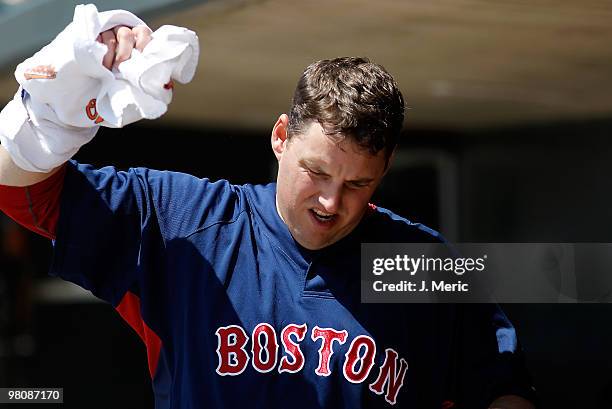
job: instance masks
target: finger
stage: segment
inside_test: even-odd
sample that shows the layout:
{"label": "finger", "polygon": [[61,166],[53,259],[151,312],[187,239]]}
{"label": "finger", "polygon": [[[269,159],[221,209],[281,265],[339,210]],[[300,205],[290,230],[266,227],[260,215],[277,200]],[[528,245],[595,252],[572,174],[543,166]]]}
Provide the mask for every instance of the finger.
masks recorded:
{"label": "finger", "polygon": [[146,45],[151,41],[152,37],[151,35],[152,33],[151,29],[145,26],[138,26],[131,29],[135,36],[135,48],[142,52]]}
{"label": "finger", "polygon": [[135,36],[131,29],[124,26],[114,27],[113,31],[115,32],[117,40],[117,45],[113,67],[114,68],[118,67],[120,63],[125,61],[130,58],[133,49],[135,44]]}
{"label": "finger", "polygon": [[108,30],[100,34],[101,42],[107,46],[107,51],[103,58],[103,66],[110,70],[112,66],[114,59],[115,55],[115,51],[117,43],[115,36],[112,30]]}

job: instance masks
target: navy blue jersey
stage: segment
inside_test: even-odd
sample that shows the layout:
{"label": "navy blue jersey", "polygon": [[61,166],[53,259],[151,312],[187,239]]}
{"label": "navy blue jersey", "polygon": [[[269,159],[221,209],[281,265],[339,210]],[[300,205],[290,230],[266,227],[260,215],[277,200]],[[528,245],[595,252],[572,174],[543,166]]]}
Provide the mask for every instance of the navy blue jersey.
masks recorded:
{"label": "navy blue jersey", "polygon": [[234,186],[226,181],[213,182],[184,174],[138,168],[121,173],[110,167],[98,170],[71,162],[66,173],[51,273],[80,285],[118,308],[148,344],[156,408],[395,408],[484,408],[496,397],[506,394],[530,394],[513,327],[495,305],[412,304],[360,304],[360,244],[364,242],[429,242],[442,240],[437,233],[419,224],[413,224],[384,209],[373,207],[350,235],[323,250],[308,251],[297,244],[275,209],[275,184]]}

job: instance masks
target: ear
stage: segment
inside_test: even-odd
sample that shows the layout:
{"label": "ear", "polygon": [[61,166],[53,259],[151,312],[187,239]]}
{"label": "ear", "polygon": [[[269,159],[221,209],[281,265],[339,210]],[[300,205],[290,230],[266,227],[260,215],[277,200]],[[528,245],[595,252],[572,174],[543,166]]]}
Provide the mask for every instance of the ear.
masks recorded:
{"label": "ear", "polygon": [[287,132],[289,117],[285,114],[281,114],[279,117],[272,130],[271,139],[271,146],[274,153],[278,161],[281,157],[286,148],[286,145],[288,141],[287,136],[288,136]]}

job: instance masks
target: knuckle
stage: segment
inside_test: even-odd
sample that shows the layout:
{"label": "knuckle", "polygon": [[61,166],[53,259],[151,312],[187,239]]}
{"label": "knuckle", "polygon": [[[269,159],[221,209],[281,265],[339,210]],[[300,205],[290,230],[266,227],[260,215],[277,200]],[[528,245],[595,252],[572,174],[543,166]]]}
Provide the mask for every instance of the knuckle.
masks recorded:
{"label": "knuckle", "polygon": [[121,39],[125,40],[129,40],[134,38],[134,35],[132,31],[127,28],[124,27],[118,31],[117,36]]}
{"label": "knuckle", "polygon": [[151,33],[151,29],[145,26],[137,26],[133,28],[132,31],[137,34],[149,34]]}

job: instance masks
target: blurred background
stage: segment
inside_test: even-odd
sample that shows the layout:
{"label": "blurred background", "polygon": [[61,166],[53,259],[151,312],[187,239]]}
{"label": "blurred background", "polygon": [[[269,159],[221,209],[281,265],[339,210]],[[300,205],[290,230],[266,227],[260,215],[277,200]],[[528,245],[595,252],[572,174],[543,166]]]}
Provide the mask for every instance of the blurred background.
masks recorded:
{"label": "blurred background", "polygon": [[[97,2],[99,11],[125,7],[144,18],[154,30],[165,23],[188,27],[199,33],[202,59],[193,83],[177,87],[168,113],[158,121],[135,124],[120,130],[104,130],[77,154],[77,160],[97,165],[142,166],[183,171],[214,179],[225,178],[237,184],[272,181],[275,160],[269,148],[270,131],[279,114],[287,111],[296,81],[305,66],[316,60],[349,55],[367,56],[386,67],[395,76],[409,106],[403,139],[394,165],[374,202],[443,232],[451,240],[471,242],[612,242],[612,49],[612,1],[523,0],[345,1],[218,0],[214,1],[136,0]],[[112,308],[72,285],[46,277],[52,247],[46,239],[37,238],[0,215],[0,386],[64,387],[66,408],[153,408],[144,345]],[[605,408],[612,402],[612,306],[608,304],[509,304],[503,306],[517,328],[543,408]],[[71,20],[75,1],[1,0],[0,13],[0,99],[7,103],[18,87],[12,73],[16,64],[50,41]],[[576,282],[588,289],[589,282]]]}

